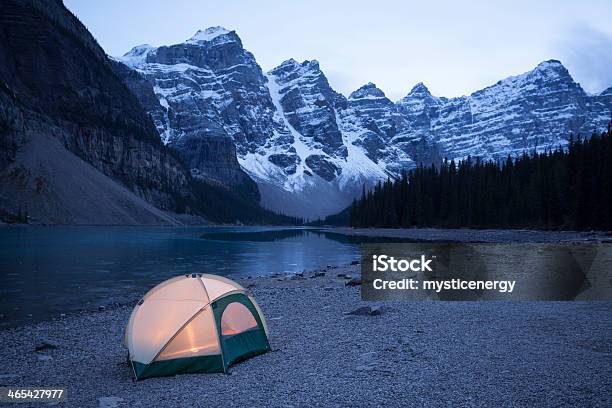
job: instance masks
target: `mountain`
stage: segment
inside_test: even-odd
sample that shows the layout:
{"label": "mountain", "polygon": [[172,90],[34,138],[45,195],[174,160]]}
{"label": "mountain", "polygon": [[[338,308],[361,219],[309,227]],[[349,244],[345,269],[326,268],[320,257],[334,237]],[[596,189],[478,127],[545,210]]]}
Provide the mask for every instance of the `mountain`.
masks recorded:
{"label": "mountain", "polygon": [[524,74],[504,79],[491,86],[462,97],[449,99],[432,97],[424,85],[419,85],[398,103],[411,126],[406,132],[425,135],[436,143],[447,158],[460,158],[470,155],[490,159],[502,158],[508,155],[517,155],[526,150],[542,151],[550,147],[566,146],[570,133],[588,135],[597,130],[604,130],[611,117],[611,103],[600,97],[591,97],[574,81],[565,67],[557,59],[540,63],[535,69]]}
{"label": "mountain", "polygon": [[460,159],[469,155],[492,159],[566,145],[570,134],[589,135],[593,130],[604,130],[611,116],[612,98],[610,89],[594,96],[587,95],[558,60],[545,61],[529,72],[502,80],[491,86],[466,96],[451,98],[433,96],[424,84],[418,83],[401,101],[393,102],[373,83],[366,84],[346,97],[332,89],[317,60],[298,62],[291,58],[265,74],[250,52],[245,50],[237,33],[217,26],[198,32],[183,43],[162,47],[137,46],[116,61],[137,74],[139,79],[126,81],[150,114],[164,142],[176,149],[189,165],[192,174],[211,180],[231,180],[233,184],[248,186],[251,179],[257,183],[263,206],[286,213],[311,218],[321,217],[344,208],[363,188],[388,177],[395,178],[403,171],[419,164],[439,163],[443,158]]}
{"label": "mountain", "polygon": [[[237,33],[218,27],[199,31],[184,43],[155,48],[147,45],[136,46],[117,61],[132,69],[137,75],[119,74],[149,112],[164,142],[173,147],[189,163],[192,174],[211,179],[229,179],[218,171],[219,167],[234,168],[237,175],[243,170],[258,184],[263,204],[271,209],[294,215],[316,217],[333,212],[346,205],[363,186],[389,175],[383,162],[369,157],[400,158],[407,166],[413,163],[410,158],[379,141],[374,146],[372,142],[376,135],[360,135],[361,128],[350,122],[351,116],[362,110],[356,105],[349,109],[349,100],[331,88],[317,61],[298,62],[289,60],[267,73],[263,72],[250,52],[246,52]],[[228,140],[226,145],[210,146],[210,140]],[[151,91],[157,96],[158,103],[151,103]],[[389,165],[397,172],[400,168],[394,161]],[[215,164],[206,155],[218,159]],[[193,149],[196,142],[203,148]],[[341,112],[345,121],[339,118]]]}
{"label": "mountain", "polygon": [[[240,167],[236,153],[245,154],[256,150],[274,135],[273,106],[265,85],[266,79],[252,55],[243,49],[240,38],[234,33],[218,27],[198,32],[183,44],[155,48],[145,45],[136,47],[122,58],[122,62],[135,69],[141,78],[128,76],[123,68],[120,75],[147,108],[164,142],[175,149],[186,162],[195,176],[232,185],[250,196],[259,198],[257,186]],[[133,85],[145,81],[150,83],[149,89],[145,90]],[[158,99],[154,102],[149,96],[154,91]]]}
{"label": "mountain", "polygon": [[4,0],[0,12],[0,120],[2,152],[0,163],[0,205],[4,212],[12,213],[27,207],[31,218],[37,222],[86,223],[168,223],[169,219],[160,209],[177,209],[176,197],[188,193],[188,177],[183,166],[160,141],[154,126],[133,95],[114,74],[105,54],[82,24],[58,1]]}
{"label": "mountain", "polygon": [[[72,224],[176,224],[206,220],[220,222],[294,222],[260,208],[258,187],[241,169],[236,157],[234,141],[221,130],[216,133],[214,120],[199,119],[189,124],[191,106],[186,102],[172,119],[184,120],[183,126],[197,129],[192,134],[206,137],[187,137],[183,134],[173,135],[170,128],[164,135],[166,143],[176,136],[182,155],[162,141],[150,114],[168,113],[159,108],[161,102],[148,79],[123,65],[110,60],[92,36],[74,15],[67,10],[61,1],[5,0],[0,8],[0,165],[0,219],[21,220],[27,211],[30,222]],[[168,63],[177,63],[182,58],[179,51],[171,48],[158,50],[159,58]],[[190,168],[201,166],[205,170],[214,169],[217,179],[193,177]],[[249,79],[245,76],[237,79],[246,83]],[[234,115],[243,115],[238,108]],[[227,59],[235,54],[228,52]]]}

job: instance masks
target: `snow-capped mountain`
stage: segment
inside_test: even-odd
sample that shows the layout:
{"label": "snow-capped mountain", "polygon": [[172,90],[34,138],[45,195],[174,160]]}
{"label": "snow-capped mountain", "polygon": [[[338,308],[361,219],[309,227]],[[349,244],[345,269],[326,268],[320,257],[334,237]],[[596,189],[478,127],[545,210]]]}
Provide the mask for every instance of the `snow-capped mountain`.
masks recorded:
{"label": "snow-capped mountain", "polygon": [[605,128],[611,116],[612,89],[595,96],[588,96],[557,60],[546,61],[527,73],[506,79],[468,96],[449,98],[432,96],[426,86],[419,82],[403,99],[395,103],[371,82],[363,86],[347,98],[332,89],[317,61],[297,62],[291,58],[265,74],[251,53],[245,50],[235,31],[214,27],[198,32],[184,43],[156,48],[146,45],[135,47],[118,60],[134,70],[135,74],[121,76],[151,115],[164,142],[176,148],[191,168],[193,174],[257,194],[257,186],[265,206],[289,214],[310,217],[321,216],[343,209],[365,184],[371,184],[422,163],[436,162],[444,158],[462,158],[469,155],[493,159],[534,149],[540,150],[567,144],[570,133],[588,133]]}
{"label": "snow-capped mountain", "polygon": [[570,133],[588,135],[594,131],[604,129],[611,117],[610,109],[612,105],[601,98],[588,96],[578,83],[574,82],[566,68],[559,61],[551,60],[539,64],[535,69],[524,74],[504,79],[491,86],[462,97],[449,99],[432,97],[424,85],[420,84],[398,103],[410,125],[408,133],[423,134],[437,143],[444,156],[451,158],[460,158],[469,155],[487,158],[496,158],[519,154],[526,150],[543,150],[567,144]]}
{"label": "snow-capped mountain", "polygon": [[[400,168],[392,164],[393,172],[388,172],[380,158],[401,158],[408,168],[414,164],[406,154],[395,152],[381,141],[376,149],[367,145],[369,131],[351,123],[351,114],[362,111],[358,105],[350,108],[346,98],[332,89],[316,61],[297,62],[290,59],[265,75],[250,52],[245,50],[235,32],[216,27],[198,32],[184,43],[156,48],[146,45],[138,46],[117,60],[135,70],[137,75],[120,75],[150,113],[164,141],[178,150],[195,174],[235,187],[243,188],[245,183],[241,167],[258,183],[263,205],[279,211],[311,217],[324,215],[342,209],[363,186],[397,173]],[[142,83],[148,83],[159,103],[152,104]]]}

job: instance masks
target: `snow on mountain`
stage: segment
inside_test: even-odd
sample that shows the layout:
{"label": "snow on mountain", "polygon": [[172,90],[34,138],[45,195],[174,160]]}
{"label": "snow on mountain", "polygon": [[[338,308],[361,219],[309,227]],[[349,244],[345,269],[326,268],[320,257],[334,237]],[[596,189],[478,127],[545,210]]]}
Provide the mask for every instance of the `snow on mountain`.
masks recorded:
{"label": "snow on mountain", "polygon": [[186,41],[186,43],[197,44],[201,42],[209,42],[213,40],[222,35],[230,33],[230,31],[220,26],[212,27],[203,30],[198,30],[191,38]]}
{"label": "snow on mountain", "polygon": [[[348,107],[346,98],[332,89],[316,61],[297,62],[290,59],[265,75],[250,52],[245,50],[235,32],[217,27],[198,32],[184,43],[156,48],[145,46],[136,47],[118,59],[149,80],[159,103],[148,109],[165,143],[177,149],[191,167],[193,174],[233,185],[243,185],[236,163],[259,185],[263,204],[278,211],[310,217],[322,216],[344,208],[364,183],[369,184],[392,175],[372,159],[361,145],[355,129],[339,130],[340,112]],[[313,205],[311,198],[313,194],[326,197]]]}
{"label": "snow on mountain", "polygon": [[393,102],[386,97],[383,91],[378,88],[372,83],[368,83],[349,95],[347,107],[340,112],[340,124],[343,134],[353,135],[350,145],[359,146],[365,151],[368,158],[372,160],[383,173],[383,176],[390,175],[397,175],[404,169],[412,168],[416,164],[405,148],[392,141],[406,125],[403,117]]}
{"label": "snow on mountain", "polygon": [[[178,150],[195,174],[240,188],[255,180],[265,206],[289,214],[310,217],[322,216],[341,209],[360,191],[364,183],[369,185],[422,163],[438,162],[443,158],[462,158],[469,155],[493,159],[534,149],[538,150],[565,145],[570,133],[587,133],[604,128],[611,117],[612,93],[609,89],[596,96],[587,95],[558,60],[545,61],[528,73],[508,78],[468,96],[449,98],[433,96],[421,82],[396,104],[372,83],[368,83],[346,97],[333,90],[316,60],[300,62],[290,59],[264,74],[251,53],[245,50],[237,34],[220,26],[199,31],[184,43],[155,48],[147,45],[137,46],[119,59],[144,78],[130,85],[153,118],[164,142]],[[158,101],[153,104],[143,89],[147,82]]]}
{"label": "snow on mountain", "polygon": [[163,141],[176,149],[190,166],[193,174],[225,184],[233,188],[246,189],[252,197],[258,195],[256,186],[240,166],[237,156],[243,157],[247,154],[265,150],[270,141],[282,143],[283,132],[278,129],[280,125],[273,120],[274,110],[266,84],[266,79],[251,53],[243,49],[241,41],[235,32],[216,27],[198,32],[184,43],[147,49],[144,53],[134,49],[120,59],[149,80],[159,103],[156,107],[149,109]]}
{"label": "snow on mountain", "polygon": [[144,45],[135,46],[122,57],[120,58],[113,58],[113,59],[122,61],[131,66],[136,65],[143,62],[146,58],[148,53],[152,50],[154,50],[154,47],[148,44],[142,44]]}
{"label": "snow on mountain", "polygon": [[448,99],[432,97],[422,84],[417,85],[410,94],[398,102],[411,127],[408,133],[421,134],[437,145],[444,157],[461,158],[471,155],[489,159],[494,159],[533,150],[542,151],[546,149],[565,146],[571,133],[587,135],[596,130],[603,130],[610,119],[610,103],[601,102],[587,95],[578,83],[574,82],[566,68],[559,61],[551,60],[540,64],[532,71],[504,79],[493,85],[466,96]]}

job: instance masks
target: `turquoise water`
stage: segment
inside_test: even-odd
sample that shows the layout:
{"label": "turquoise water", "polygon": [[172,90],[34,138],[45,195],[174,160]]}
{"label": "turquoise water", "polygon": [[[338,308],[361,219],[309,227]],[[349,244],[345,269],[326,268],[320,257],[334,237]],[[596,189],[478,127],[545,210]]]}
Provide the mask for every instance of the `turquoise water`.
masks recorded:
{"label": "turquoise water", "polygon": [[324,266],[345,264],[359,257],[359,245],[332,234],[325,234],[305,229],[285,229],[258,227],[208,227],[186,228],[151,227],[9,227],[0,229],[0,329],[43,320],[65,313],[95,309],[99,306],[135,300],[156,284],[175,275],[195,272],[217,274],[230,277],[242,277],[296,272]]}

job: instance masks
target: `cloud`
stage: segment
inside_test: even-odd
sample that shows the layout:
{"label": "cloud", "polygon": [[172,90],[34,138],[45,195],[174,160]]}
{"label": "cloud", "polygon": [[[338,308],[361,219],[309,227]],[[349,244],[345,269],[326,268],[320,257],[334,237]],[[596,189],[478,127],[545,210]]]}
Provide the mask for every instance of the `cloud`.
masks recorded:
{"label": "cloud", "polygon": [[561,37],[554,45],[555,54],[559,56],[561,60],[566,66],[576,81],[580,83],[586,91],[598,93],[612,85],[612,36],[600,30],[595,29],[589,26],[575,25],[568,28]]}

